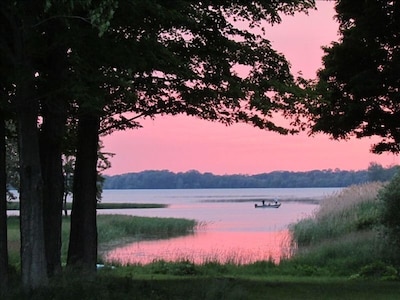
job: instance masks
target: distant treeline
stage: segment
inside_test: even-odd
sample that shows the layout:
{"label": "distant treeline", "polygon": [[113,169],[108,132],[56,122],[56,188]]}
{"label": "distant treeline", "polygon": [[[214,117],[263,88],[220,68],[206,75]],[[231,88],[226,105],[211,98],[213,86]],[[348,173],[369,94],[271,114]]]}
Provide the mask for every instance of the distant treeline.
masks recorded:
{"label": "distant treeline", "polygon": [[288,188],[311,187],[343,187],[373,181],[389,181],[398,170],[397,166],[385,168],[377,164],[372,163],[367,170],[355,171],[346,171],[337,169],[333,170],[316,170],[304,172],[278,171],[253,175],[215,175],[211,173],[201,173],[194,170],[186,172],[174,173],[166,170],[158,171],[146,171],[135,173],[130,173],[105,177],[104,188],[107,189],[182,189],[205,188]]}

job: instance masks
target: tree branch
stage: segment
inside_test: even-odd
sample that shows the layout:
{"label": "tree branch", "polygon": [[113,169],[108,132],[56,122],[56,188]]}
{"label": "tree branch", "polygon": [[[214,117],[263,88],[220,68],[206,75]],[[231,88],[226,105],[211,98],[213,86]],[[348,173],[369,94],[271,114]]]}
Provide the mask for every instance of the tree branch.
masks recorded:
{"label": "tree branch", "polygon": [[79,16],[71,16],[59,15],[57,16],[53,16],[43,20],[33,25],[32,27],[36,27],[40,25],[53,19],[63,18],[70,19],[76,19],[80,20],[89,24],[91,24],[91,23],[88,18],[86,18]]}

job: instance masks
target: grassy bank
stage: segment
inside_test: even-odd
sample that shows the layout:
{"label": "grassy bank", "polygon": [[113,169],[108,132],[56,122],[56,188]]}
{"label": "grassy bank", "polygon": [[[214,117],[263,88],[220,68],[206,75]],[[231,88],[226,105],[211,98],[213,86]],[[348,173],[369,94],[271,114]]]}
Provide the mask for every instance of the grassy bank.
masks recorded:
{"label": "grassy bank", "polygon": [[378,264],[385,260],[382,250],[382,242],[379,227],[380,203],[377,197],[378,191],[384,186],[380,183],[370,183],[350,187],[343,190],[326,198],[312,217],[303,220],[291,226],[291,230],[297,247],[295,257],[288,262],[282,262],[291,264],[295,263],[310,266],[310,272],[338,275],[348,275],[357,274],[363,266]]}
{"label": "grassy bank", "polygon": [[[97,219],[99,247],[100,251],[105,250],[118,245],[137,240],[152,239],[160,239],[173,237],[192,233],[197,225],[196,221],[192,220],[177,218],[158,218],[142,217],[123,215],[98,215]],[[19,217],[8,217],[8,236],[10,263],[14,265],[19,264],[19,250],[20,244],[19,221]],[[64,261],[66,261],[69,237],[70,221],[69,217],[63,217],[62,230],[62,256]]]}

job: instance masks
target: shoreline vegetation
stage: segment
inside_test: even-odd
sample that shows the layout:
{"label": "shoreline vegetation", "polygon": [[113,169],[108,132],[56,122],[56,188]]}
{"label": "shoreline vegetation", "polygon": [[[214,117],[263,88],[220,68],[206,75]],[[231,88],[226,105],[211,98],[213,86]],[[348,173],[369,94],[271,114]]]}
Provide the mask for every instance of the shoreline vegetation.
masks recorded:
{"label": "shoreline vegetation", "polygon": [[[167,208],[168,206],[167,204],[145,203],[101,203],[101,202],[97,204],[97,209],[143,209],[162,208]],[[19,202],[17,201],[12,201],[7,203],[7,210],[19,210]],[[72,203],[68,202],[67,205],[67,210],[71,210],[72,206]]]}
{"label": "shoreline vegetation", "polygon": [[[80,298],[91,299],[123,299],[135,297],[135,299],[265,299],[266,295],[273,299],[397,299],[400,292],[400,284],[398,270],[386,262],[379,220],[379,214],[382,204],[378,196],[380,191],[385,185],[381,183],[370,183],[346,188],[325,198],[314,215],[291,225],[289,229],[293,237],[293,256],[282,259],[278,264],[271,261],[261,261],[250,264],[220,263],[212,261],[199,265],[185,259],[177,262],[156,261],[146,265],[111,266],[106,264],[97,273],[96,281],[60,275],[49,288],[41,289],[30,295],[30,299],[75,299],[78,294]],[[155,218],[112,215],[98,215],[99,252],[136,240],[166,238],[174,235],[191,234],[199,224],[194,220],[167,218]],[[18,217],[9,217],[9,238],[12,249],[10,256],[15,257],[10,263],[18,269]],[[69,218],[63,217],[63,253],[65,253],[68,234]],[[18,299],[23,295],[21,289],[15,288],[9,299]]]}
{"label": "shoreline vegetation", "polygon": [[[99,254],[117,247],[137,241],[147,240],[166,239],[183,235],[192,234],[198,227],[202,225],[191,219],[175,218],[143,217],[113,214],[102,214],[97,216]],[[19,265],[19,249],[20,245],[19,226],[19,216],[8,216],[8,236],[10,261],[11,265]],[[69,237],[70,221],[70,217],[64,216],[62,220],[62,257],[66,259]],[[99,257],[100,261],[103,258]]]}
{"label": "shoreline vegetation", "polygon": [[149,170],[140,172],[115,175],[105,175],[104,189],[188,189],[219,188],[307,188],[330,187],[346,187],[358,184],[363,184],[368,182],[383,181],[390,181],[400,168],[397,165],[386,167],[371,162],[367,170],[352,171],[336,169],[315,170],[303,172],[285,171],[277,171],[252,175],[241,174],[223,175],[216,175],[210,172],[202,173],[196,170],[175,173],[167,170]]}
{"label": "shoreline vegetation", "polygon": [[[156,203],[115,203],[99,202],[97,205],[97,209],[106,209],[110,210],[125,209],[145,209],[162,208],[166,208],[170,205],[166,204]],[[238,203],[247,202],[251,203],[265,201],[272,201],[275,199],[266,199],[262,198],[258,199],[257,198],[251,199],[228,199],[206,200],[202,200],[199,202],[208,203],[227,203],[225,202],[234,203]],[[309,198],[305,198],[287,199],[279,198],[279,201],[286,203],[293,202],[297,202],[313,204],[320,204],[323,199]],[[15,211],[19,210],[20,206],[19,201],[14,201],[7,202],[7,210],[11,211]],[[72,207],[72,203],[68,202],[66,209],[70,211]]]}
{"label": "shoreline vegetation", "polygon": [[398,278],[397,272],[390,267],[386,268],[385,263],[387,259],[385,248],[385,240],[380,222],[380,216],[383,204],[377,195],[386,185],[380,182],[375,182],[366,184],[351,186],[329,196],[321,202],[319,207],[311,217],[303,219],[291,225],[289,229],[296,245],[295,254],[289,262],[312,266],[308,272],[318,275],[326,274],[338,276],[364,276],[359,274],[365,266],[378,268],[375,275],[379,277],[379,272],[383,276]]}

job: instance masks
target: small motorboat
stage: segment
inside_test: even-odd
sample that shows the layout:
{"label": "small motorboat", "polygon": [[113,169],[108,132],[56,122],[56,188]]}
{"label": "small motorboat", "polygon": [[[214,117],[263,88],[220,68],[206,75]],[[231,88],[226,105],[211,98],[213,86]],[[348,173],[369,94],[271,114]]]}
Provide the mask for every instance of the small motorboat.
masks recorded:
{"label": "small motorboat", "polygon": [[262,204],[258,205],[260,204],[255,204],[255,208],[279,208],[281,205],[281,203],[277,201],[272,202],[268,203],[265,203],[265,201],[262,201]]}

